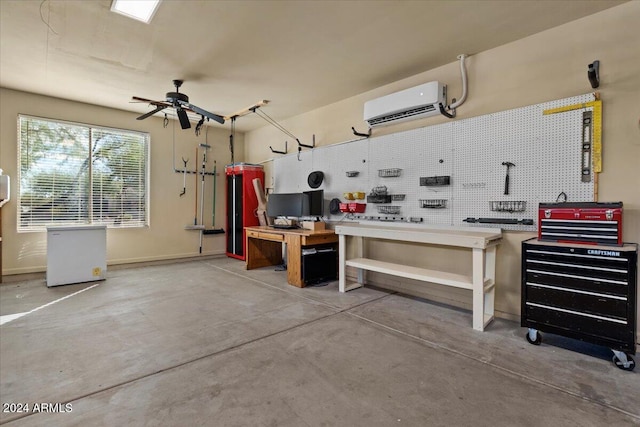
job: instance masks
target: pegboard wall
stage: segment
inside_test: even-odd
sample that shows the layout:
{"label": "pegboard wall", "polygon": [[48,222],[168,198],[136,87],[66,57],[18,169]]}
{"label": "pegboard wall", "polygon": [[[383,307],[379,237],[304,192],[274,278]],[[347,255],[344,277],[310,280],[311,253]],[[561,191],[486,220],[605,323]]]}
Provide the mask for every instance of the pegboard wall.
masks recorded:
{"label": "pegboard wall", "polygon": [[[509,230],[537,230],[538,203],[555,202],[563,192],[567,201],[592,201],[594,193],[593,173],[590,182],[582,182],[582,150],[583,112],[592,108],[578,109],[557,114],[543,115],[544,110],[593,101],[593,93],[398,133],[315,148],[274,159],[274,192],[283,193],[308,191],[307,176],[311,171],[322,171],[325,179],[319,189],[324,189],[326,217],[332,220],[419,222],[439,225],[497,227]],[[328,210],[329,200],[337,198],[346,203],[344,192],[363,192],[369,194],[384,187],[394,200],[383,204],[367,203],[365,213],[331,215]],[[507,169],[503,161],[516,165],[509,168],[509,194],[504,194]],[[469,222],[480,218],[504,221],[494,224]]]}

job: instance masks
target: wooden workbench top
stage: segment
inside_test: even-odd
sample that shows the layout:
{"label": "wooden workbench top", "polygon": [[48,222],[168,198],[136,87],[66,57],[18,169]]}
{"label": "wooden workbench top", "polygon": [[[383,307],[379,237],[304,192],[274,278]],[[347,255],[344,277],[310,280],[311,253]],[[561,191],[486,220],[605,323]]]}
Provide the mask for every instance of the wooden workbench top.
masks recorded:
{"label": "wooden workbench top", "polygon": [[328,229],[322,230],[312,230],[300,228],[292,229],[282,229],[276,228],[269,226],[253,226],[251,227],[245,227],[245,230],[250,231],[254,231],[263,233],[282,234],[291,234],[308,236],[315,235],[330,235],[335,234],[333,230]]}
{"label": "wooden workbench top", "polygon": [[355,224],[341,224],[335,226],[335,233],[339,235],[344,235],[423,243],[450,246],[456,246],[474,248],[486,248],[499,243],[502,237],[501,229],[446,228],[434,227],[410,227]]}

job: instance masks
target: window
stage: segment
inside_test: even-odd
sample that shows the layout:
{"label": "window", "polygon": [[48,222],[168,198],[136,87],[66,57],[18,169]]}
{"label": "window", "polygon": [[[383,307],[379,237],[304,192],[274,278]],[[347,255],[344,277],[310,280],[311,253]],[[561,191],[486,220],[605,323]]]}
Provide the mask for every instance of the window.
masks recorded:
{"label": "window", "polygon": [[149,135],[144,133],[85,125],[20,115],[18,124],[19,140],[19,166],[18,231],[43,231],[50,225],[96,224],[119,228],[128,227],[143,227],[148,225],[148,157]]}

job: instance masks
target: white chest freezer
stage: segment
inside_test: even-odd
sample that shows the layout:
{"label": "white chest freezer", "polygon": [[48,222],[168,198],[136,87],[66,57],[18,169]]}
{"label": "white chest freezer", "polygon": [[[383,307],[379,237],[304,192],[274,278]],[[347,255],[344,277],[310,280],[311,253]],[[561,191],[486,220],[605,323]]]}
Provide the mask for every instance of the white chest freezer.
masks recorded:
{"label": "white chest freezer", "polygon": [[71,226],[47,227],[47,263],[46,282],[48,287],[76,283],[104,280],[106,272],[106,226],[88,226]]}

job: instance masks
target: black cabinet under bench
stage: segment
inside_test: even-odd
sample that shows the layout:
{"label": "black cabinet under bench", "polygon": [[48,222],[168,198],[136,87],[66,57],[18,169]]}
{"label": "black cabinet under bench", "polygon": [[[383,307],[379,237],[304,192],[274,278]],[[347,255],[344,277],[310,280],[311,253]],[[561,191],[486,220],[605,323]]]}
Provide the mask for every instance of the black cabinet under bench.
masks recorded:
{"label": "black cabinet under bench", "polygon": [[529,328],[526,338],[532,344],[540,344],[542,331],[609,347],[614,352],[613,361],[620,369],[633,370],[635,363],[631,355],[636,353],[636,278],[638,245],[608,246],[543,242],[534,238],[522,242],[522,294],[521,325]]}

